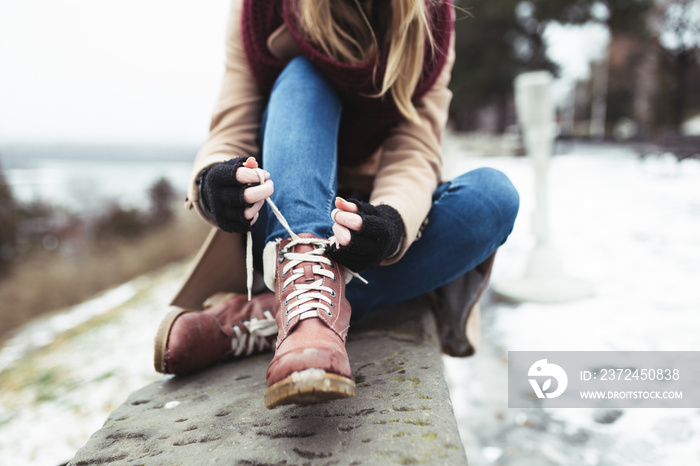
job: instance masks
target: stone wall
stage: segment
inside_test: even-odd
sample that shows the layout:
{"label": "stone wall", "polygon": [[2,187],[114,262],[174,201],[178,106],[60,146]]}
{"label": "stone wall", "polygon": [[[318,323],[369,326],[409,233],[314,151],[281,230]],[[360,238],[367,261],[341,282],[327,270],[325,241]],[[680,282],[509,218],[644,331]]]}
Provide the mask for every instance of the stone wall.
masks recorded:
{"label": "stone wall", "polygon": [[165,377],[132,394],[124,404],[111,414],[103,426],[76,455],[69,464],[77,466],[100,464],[169,464],[284,465],[357,465],[412,464],[465,465],[466,461],[444,376],[434,321],[426,300],[419,299],[383,310],[352,328],[347,346],[357,387],[355,398],[308,406],[287,406],[269,410],[264,407],[265,373],[271,354],[264,354],[221,365],[190,377]]}

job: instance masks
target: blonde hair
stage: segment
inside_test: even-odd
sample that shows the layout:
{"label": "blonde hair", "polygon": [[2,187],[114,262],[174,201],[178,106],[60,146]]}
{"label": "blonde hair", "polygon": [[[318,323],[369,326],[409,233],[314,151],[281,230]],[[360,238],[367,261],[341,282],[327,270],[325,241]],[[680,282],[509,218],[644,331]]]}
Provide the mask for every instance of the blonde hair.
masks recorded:
{"label": "blonde hair", "polygon": [[382,45],[388,44],[388,52],[386,69],[380,91],[373,97],[381,97],[389,91],[401,114],[410,120],[420,123],[419,117],[411,99],[422,72],[426,34],[432,47],[433,41],[426,3],[422,0],[378,0],[389,13],[386,18],[378,18],[377,24],[372,24],[368,18],[371,13],[371,1],[364,1],[364,8],[358,0],[297,0],[296,5],[298,22],[310,41],[320,48],[329,58],[346,64],[357,65],[371,59],[375,60],[375,73]]}

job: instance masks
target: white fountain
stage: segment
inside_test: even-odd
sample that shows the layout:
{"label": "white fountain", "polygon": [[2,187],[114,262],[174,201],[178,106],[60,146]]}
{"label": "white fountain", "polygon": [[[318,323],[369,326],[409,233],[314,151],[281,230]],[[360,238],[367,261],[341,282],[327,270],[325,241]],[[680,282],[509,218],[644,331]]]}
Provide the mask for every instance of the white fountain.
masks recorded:
{"label": "white fountain", "polygon": [[590,296],[593,292],[592,286],[585,281],[567,276],[564,272],[559,257],[551,239],[549,224],[548,185],[548,168],[556,132],[555,112],[550,92],[552,76],[548,71],[538,71],[521,74],[515,80],[515,100],[517,116],[523,135],[526,150],[534,165],[536,203],[532,221],[533,234],[535,238],[535,246],[529,258],[523,277],[497,281],[493,285],[494,290],[499,294],[516,301],[552,302],[565,302]]}

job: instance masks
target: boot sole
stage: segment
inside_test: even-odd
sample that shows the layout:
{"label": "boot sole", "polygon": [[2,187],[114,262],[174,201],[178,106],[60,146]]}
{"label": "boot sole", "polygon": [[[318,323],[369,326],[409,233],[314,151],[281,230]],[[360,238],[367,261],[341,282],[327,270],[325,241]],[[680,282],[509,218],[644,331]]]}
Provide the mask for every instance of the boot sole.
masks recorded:
{"label": "boot sole", "polygon": [[296,372],[269,387],[264,394],[266,408],[289,404],[312,404],[337,399],[355,396],[355,383],[351,379],[318,369],[311,369],[300,372]]}
{"label": "boot sole", "polygon": [[165,355],[167,348],[168,341],[171,329],[174,322],[180,315],[192,311],[185,309],[174,309],[167,314],[161,322],[157,331],[155,339],[154,356],[154,367],[157,372],[165,374],[170,374],[168,373],[165,361]]}

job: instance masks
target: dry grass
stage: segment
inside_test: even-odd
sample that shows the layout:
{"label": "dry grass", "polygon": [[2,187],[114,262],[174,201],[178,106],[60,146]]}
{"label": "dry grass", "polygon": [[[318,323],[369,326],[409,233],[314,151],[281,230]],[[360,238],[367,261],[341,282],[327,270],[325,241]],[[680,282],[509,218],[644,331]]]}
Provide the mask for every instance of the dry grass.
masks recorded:
{"label": "dry grass", "polygon": [[181,260],[194,254],[202,243],[208,231],[208,227],[192,213],[177,218],[171,224],[151,230],[137,239],[114,242],[107,248],[87,247],[73,254],[39,253],[14,266],[10,274],[0,280],[0,341],[8,335],[9,331],[37,316],[50,311],[82,302],[98,292],[175,261]]}

